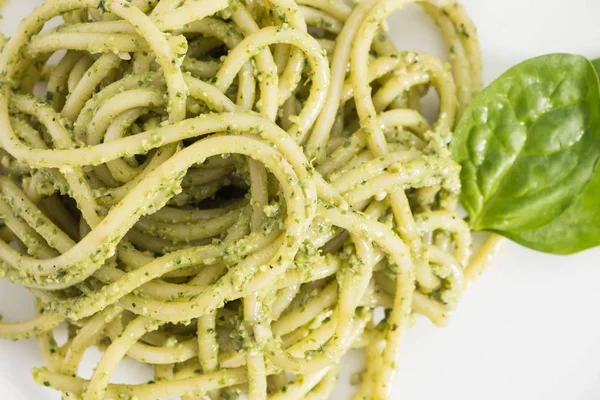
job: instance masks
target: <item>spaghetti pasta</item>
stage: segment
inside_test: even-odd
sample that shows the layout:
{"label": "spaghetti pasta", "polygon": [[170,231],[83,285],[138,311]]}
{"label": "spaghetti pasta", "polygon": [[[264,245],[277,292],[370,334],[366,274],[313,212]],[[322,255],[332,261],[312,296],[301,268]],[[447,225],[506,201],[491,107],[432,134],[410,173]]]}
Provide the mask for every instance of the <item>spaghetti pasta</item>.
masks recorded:
{"label": "spaghetti pasta", "polygon": [[[447,151],[455,121],[480,86],[480,54],[475,30],[460,4],[452,0],[417,1],[438,25],[449,49],[450,65],[421,52],[396,50],[384,29],[387,16],[414,0],[365,0],[353,6],[326,0],[47,0],[22,21],[15,35],[6,42],[0,60],[0,140],[5,176],[0,177],[0,277],[30,289],[38,298],[40,315],[24,323],[0,321],[0,337],[14,339],[37,336],[49,366],[34,370],[34,380],[63,392],[70,399],[104,399],[229,398],[245,391],[250,399],[329,399],[335,384],[339,359],[352,347],[367,348],[367,367],[355,398],[387,398],[402,337],[413,314],[422,314],[442,326],[468,281],[482,269],[482,257],[465,273],[471,250],[470,228],[456,215],[459,170]],[[156,379],[149,384],[127,385],[109,383],[119,361],[126,356],[153,365]],[[75,376],[84,351],[95,343],[107,347],[90,380]],[[440,95],[440,112],[431,124],[420,113],[420,99],[432,88]],[[51,331],[62,322],[70,325],[68,342],[56,350]],[[44,28],[57,15],[65,21],[55,28]]]}

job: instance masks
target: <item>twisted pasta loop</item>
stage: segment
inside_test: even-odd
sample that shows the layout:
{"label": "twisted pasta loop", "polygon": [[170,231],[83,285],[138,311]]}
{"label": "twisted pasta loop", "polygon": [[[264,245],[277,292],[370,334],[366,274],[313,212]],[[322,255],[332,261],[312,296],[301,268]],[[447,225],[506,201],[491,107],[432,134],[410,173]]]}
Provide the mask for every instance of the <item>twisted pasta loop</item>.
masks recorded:
{"label": "twisted pasta loop", "polygon": [[[79,399],[229,398],[244,390],[251,399],[325,399],[333,392],[339,359],[352,347],[366,347],[368,364],[355,398],[387,398],[400,342],[413,314],[421,314],[442,326],[465,287],[464,269],[470,258],[471,240],[468,227],[456,214],[459,172],[447,149],[456,120],[480,85],[480,55],[474,27],[456,1],[368,0],[353,6],[325,0],[187,0],[48,0],[24,19],[2,50],[0,100],[1,160],[5,173],[0,179],[0,277],[30,289],[37,296],[39,315],[27,322],[0,322],[0,337],[15,339],[37,336],[49,366],[34,370],[35,380]],[[390,13],[416,1],[437,23],[449,49],[450,65],[422,52],[396,50],[382,27]],[[137,385],[110,384],[116,366],[125,355],[154,366],[155,382]],[[94,344],[106,349],[90,381],[75,376],[84,351]],[[437,119],[429,123],[421,114],[420,99],[432,88],[437,91],[441,105]],[[57,349],[51,330],[64,321],[71,327],[68,341]],[[65,23],[45,30],[45,24],[58,15]],[[375,317],[380,308],[386,309],[383,319]]]}

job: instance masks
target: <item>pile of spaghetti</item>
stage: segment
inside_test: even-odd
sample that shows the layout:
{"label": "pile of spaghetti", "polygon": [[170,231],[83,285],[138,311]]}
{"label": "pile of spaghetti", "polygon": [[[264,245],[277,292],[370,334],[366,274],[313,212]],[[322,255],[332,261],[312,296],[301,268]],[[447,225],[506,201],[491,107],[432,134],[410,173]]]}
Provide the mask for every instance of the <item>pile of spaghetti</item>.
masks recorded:
{"label": "pile of spaghetti", "polygon": [[[0,178],[0,276],[31,291],[38,298],[37,316],[30,321],[0,321],[0,337],[15,339],[37,336],[48,366],[34,371],[35,381],[63,392],[66,399],[232,398],[246,391],[250,399],[323,399],[331,397],[341,357],[352,348],[366,348],[366,365],[355,398],[386,399],[403,334],[416,313],[441,326],[463,292],[472,239],[466,223],[456,215],[459,169],[447,150],[455,121],[480,86],[480,54],[475,32],[461,5],[449,0],[419,2],[439,27],[448,47],[449,64],[423,53],[397,50],[386,33],[385,18],[411,0],[367,0],[353,5],[326,0],[48,0],[23,20],[14,36],[4,43],[0,64],[0,140],[4,173]],[[126,356],[154,366],[155,380],[145,384],[110,384],[116,365]],[[76,376],[82,354],[92,345],[105,351],[90,380]],[[440,99],[439,116],[429,123],[421,112],[421,100],[432,88]],[[58,347],[52,330],[64,322],[68,327],[68,341]],[[44,25],[59,15],[62,24],[52,27]]]}

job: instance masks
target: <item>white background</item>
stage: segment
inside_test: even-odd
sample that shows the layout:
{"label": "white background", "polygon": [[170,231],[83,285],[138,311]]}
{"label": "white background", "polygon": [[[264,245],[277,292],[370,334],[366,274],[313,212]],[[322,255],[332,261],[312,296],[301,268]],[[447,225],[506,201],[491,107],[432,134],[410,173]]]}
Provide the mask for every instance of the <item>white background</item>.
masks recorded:
{"label": "white background", "polygon": [[[600,398],[600,271],[600,250],[594,250],[566,258],[542,255],[509,243],[492,266],[464,296],[448,327],[439,330],[423,319],[410,331],[405,342],[393,391],[392,399],[415,400],[453,399],[470,400],[591,400]],[[600,56],[600,0],[463,0],[478,28],[483,52],[485,81],[489,82],[510,66],[526,58],[550,52],[580,53],[592,58]],[[57,395],[47,389],[37,387],[30,379],[30,368],[43,364],[34,341],[17,342],[0,341],[0,399],[59,399]],[[443,49],[434,26],[417,7],[408,7],[392,17],[390,27],[396,41],[402,48],[423,50],[442,55]],[[0,281],[0,310],[8,321],[32,315],[33,301],[25,291]],[[18,20],[37,2],[33,0],[9,0],[0,27],[3,32],[12,32]],[[359,357],[345,358],[340,387],[333,398],[342,399],[349,395],[348,372],[359,368]],[[120,368],[115,381],[139,382],[145,370],[129,374],[135,364],[130,361]],[[93,350],[87,357],[82,373],[87,376],[92,370]]]}

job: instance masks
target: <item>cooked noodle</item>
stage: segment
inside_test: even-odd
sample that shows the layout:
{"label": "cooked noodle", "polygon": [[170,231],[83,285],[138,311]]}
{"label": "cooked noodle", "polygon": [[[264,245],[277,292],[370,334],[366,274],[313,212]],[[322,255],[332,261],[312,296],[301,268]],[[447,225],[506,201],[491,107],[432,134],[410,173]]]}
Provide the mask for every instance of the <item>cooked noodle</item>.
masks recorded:
{"label": "cooked noodle", "polygon": [[[39,316],[24,322],[0,322],[0,337],[16,339],[38,336],[48,367],[34,370],[35,381],[63,392],[70,399],[228,398],[243,390],[251,399],[326,399],[332,394],[340,358],[352,347],[366,347],[367,366],[355,398],[387,398],[402,337],[414,313],[442,326],[463,291],[472,242],[468,225],[456,214],[459,168],[446,150],[456,121],[480,86],[480,54],[474,27],[460,4],[450,0],[418,2],[436,22],[448,46],[450,64],[418,51],[397,51],[382,27],[390,14],[413,0],[368,0],[353,7],[327,0],[153,0],[48,0],[23,20],[14,36],[5,43],[0,62],[0,140],[5,176],[0,177],[0,215],[5,225],[0,234],[0,276],[30,289],[38,299]],[[155,382],[138,385],[110,384],[118,362],[126,356],[154,366]],[[84,351],[95,344],[106,349],[89,381],[75,376]],[[438,118],[430,124],[421,114],[421,99],[433,87],[441,100]],[[70,326],[68,342],[57,348],[51,331],[64,321]],[[45,24],[60,15],[64,24],[43,30]],[[478,274],[486,257],[481,255],[469,276]],[[386,316],[375,318],[382,307]]]}

